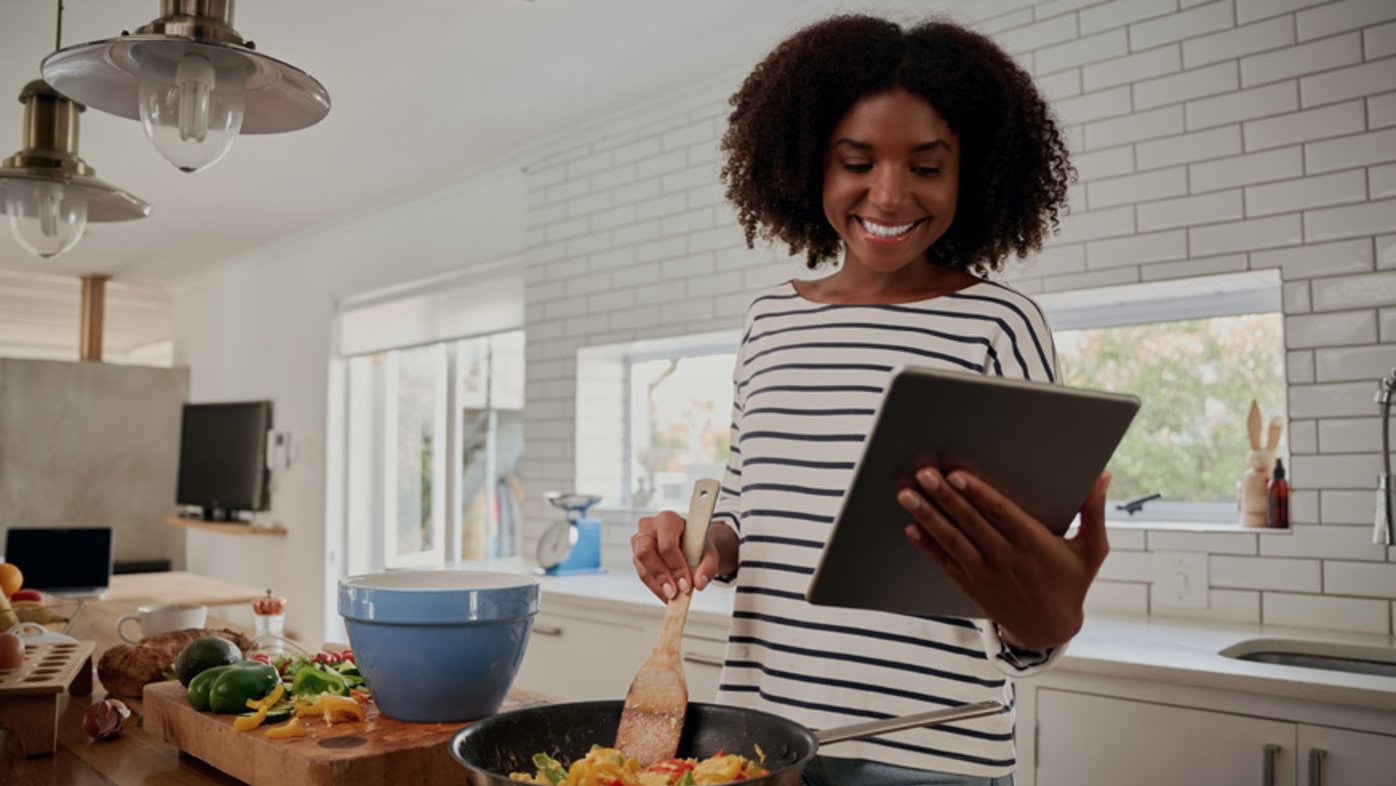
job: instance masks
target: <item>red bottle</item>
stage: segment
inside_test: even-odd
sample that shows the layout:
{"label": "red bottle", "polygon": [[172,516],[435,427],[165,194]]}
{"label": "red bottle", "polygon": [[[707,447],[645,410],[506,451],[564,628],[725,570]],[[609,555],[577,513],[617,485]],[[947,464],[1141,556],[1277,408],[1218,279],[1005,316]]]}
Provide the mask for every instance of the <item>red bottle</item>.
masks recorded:
{"label": "red bottle", "polygon": [[1267,500],[1267,518],[1266,523],[1268,528],[1289,528],[1289,484],[1286,478],[1282,460],[1277,458],[1273,477],[1268,487]]}

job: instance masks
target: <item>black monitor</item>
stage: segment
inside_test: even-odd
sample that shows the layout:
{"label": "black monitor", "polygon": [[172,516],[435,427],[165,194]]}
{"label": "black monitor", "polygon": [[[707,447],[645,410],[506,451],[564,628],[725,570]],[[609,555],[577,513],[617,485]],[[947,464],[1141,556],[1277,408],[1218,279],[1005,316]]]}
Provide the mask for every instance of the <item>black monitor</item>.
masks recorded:
{"label": "black monitor", "polygon": [[269,507],[269,472],[266,459],[267,438],[272,422],[270,401],[229,403],[185,404],[183,411],[177,495],[177,504],[201,507],[203,518],[214,520],[234,519],[238,511],[263,511]]}

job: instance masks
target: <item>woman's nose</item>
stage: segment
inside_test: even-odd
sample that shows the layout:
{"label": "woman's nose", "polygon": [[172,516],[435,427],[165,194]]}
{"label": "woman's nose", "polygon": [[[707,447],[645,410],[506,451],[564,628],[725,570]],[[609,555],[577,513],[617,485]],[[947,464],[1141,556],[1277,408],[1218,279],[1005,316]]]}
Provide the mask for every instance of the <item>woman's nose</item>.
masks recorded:
{"label": "woman's nose", "polygon": [[869,201],[874,207],[891,212],[901,207],[909,197],[909,191],[905,177],[893,167],[879,167],[874,173],[870,187],[868,197]]}

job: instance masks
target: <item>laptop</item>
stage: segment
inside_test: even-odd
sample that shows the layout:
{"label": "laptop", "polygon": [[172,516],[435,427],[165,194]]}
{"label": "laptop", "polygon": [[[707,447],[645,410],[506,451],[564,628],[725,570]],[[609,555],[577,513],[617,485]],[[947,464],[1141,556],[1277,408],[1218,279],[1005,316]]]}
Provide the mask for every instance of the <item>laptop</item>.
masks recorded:
{"label": "laptop", "polygon": [[23,571],[25,587],[61,596],[84,598],[100,598],[107,592],[113,568],[113,537],[111,527],[83,527],[79,528],[11,528],[7,531],[4,552],[5,561],[15,564]]}

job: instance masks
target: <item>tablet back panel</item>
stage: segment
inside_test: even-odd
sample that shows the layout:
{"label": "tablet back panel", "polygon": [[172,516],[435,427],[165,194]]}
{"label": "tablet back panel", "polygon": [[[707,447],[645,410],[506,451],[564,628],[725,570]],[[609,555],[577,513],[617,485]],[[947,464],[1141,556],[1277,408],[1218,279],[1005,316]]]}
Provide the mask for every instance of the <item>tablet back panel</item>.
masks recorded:
{"label": "tablet back panel", "polygon": [[1139,406],[1137,397],[1046,384],[908,367],[893,375],[806,596],[809,603],[922,615],[982,617],[984,612],[911,545],[902,530],[912,517],[895,499],[899,488],[914,484],[913,471],[928,464],[946,471],[961,467],[1001,491],[1057,534],[1065,532],[1119,443]]}

